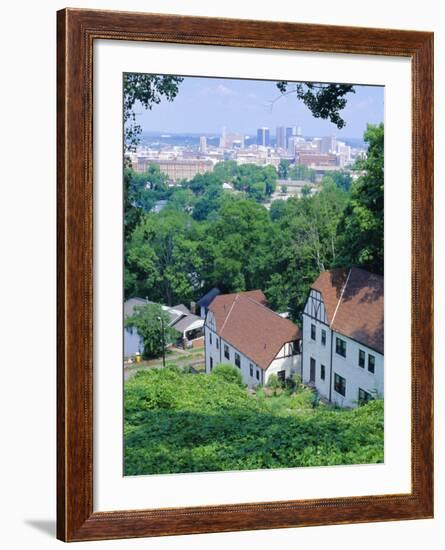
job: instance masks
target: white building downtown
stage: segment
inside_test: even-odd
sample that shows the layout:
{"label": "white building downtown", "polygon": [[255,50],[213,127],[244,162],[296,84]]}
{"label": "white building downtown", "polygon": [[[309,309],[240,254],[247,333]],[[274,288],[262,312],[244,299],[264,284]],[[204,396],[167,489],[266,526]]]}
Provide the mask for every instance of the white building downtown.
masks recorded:
{"label": "white building downtown", "polygon": [[312,286],[303,314],[302,376],[303,382],[313,385],[321,396],[341,406],[351,407],[375,397],[383,397],[384,387],[384,290],[383,277],[357,268],[323,271]]}

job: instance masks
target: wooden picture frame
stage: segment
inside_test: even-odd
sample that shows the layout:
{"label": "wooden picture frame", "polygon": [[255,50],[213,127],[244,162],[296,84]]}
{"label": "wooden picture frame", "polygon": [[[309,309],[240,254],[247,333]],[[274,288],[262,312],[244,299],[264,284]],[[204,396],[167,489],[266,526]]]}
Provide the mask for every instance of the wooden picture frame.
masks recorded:
{"label": "wooden picture frame", "polygon": [[[433,167],[433,33],[423,32],[316,25],[70,9],[65,9],[57,13],[58,47],[57,59],[58,226],[58,388],[57,537],[65,541],[74,541],[293,527],[302,526],[426,518],[433,517]],[[116,512],[93,512],[93,157],[92,153],[93,89],[93,42],[98,39],[211,45],[405,57],[411,59],[412,69],[412,381],[411,471],[412,489],[410,493],[368,496],[145,510],[124,510]]]}

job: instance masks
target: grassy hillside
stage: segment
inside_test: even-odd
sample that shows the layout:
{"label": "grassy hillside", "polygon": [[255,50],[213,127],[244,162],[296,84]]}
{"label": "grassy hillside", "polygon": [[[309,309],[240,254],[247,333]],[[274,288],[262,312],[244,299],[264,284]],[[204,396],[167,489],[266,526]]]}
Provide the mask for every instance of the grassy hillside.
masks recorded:
{"label": "grassy hillside", "polygon": [[274,396],[260,390],[257,395],[251,395],[236,381],[216,374],[208,375],[186,374],[173,367],[140,372],[125,384],[125,475],[135,475],[192,472],[240,470],[346,464],[378,463],[383,461],[383,401],[374,401],[355,410],[334,409],[321,404],[313,409],[311,392],[303,387],[294,393],[284,392]]}

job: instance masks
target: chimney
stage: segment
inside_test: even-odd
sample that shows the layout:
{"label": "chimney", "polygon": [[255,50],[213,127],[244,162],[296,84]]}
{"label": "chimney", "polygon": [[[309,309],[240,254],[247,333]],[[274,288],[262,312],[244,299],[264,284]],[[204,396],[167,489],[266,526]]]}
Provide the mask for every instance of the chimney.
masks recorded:
{"label": "chimney", "polygon": [[196,314],[196,302],[192,301],[190,303],[190,310],[192,314]]}

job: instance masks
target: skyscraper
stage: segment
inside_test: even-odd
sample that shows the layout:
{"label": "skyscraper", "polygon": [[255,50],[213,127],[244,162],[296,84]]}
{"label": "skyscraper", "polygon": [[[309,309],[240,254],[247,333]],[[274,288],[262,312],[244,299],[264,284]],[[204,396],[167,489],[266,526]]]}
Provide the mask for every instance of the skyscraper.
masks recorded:
{"label": "skyscraper", "polygon": [[201,153],[206,153],[207,151],[207,141],[205,136],[201,136],[200,139],[199,149]]}
{"label": "skyscraper", "polygon": [[329,152],[335,153],[337,148],[336,139],[335,137],[331,136],[327,136],[322,138],[321,143],[321,153],[331,153]]}
{"label": "skyscraper", "polygon": [[276,144],[277,148],[287,149],[290,147],[292,150],[293,148],[292,144],[290,143],[290,139],[294,137],[301,137],[301,126],[285,127],[280,127],[282,126],[276,128]]}
{"label": "skyscraper", "polygon": [[280,126],[276,128],[276,147],[278,148],[285,149],[287,145],[286,132],[286,128],[282,126]]}
{"label": "skyscraper", "polygon": [[289,140],[293,134],[292,128],[287,126],[285,131],[286,139],[285,148],[288,148],[289,146]]}
{"label": "skyscraper", "polygon": [[260,146],[265,146],[265,147],[270,145],[270,133],[269,128],[265,127],[257,129],[257,145]]}

